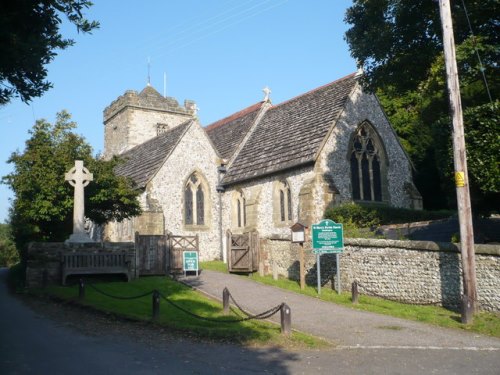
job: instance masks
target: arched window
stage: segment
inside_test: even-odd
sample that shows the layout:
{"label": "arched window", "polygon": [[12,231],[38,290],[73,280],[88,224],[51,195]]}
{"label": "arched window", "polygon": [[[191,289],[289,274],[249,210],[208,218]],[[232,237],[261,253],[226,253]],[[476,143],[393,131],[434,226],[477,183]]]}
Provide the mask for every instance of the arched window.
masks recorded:
{"label": "arched window", "polygon": [[238,190],[234,192],[232,206],[233,204],[233,224],[238,228],[242,228],[246,227],[247,223],[246,212],[246,200],[243,192]]}
{"label": "arched window", "polygon": [[206,209],[207,203],[205,200],[207,196],[206,191],[206,184],[204,184],[202,179],[199,174],[195,172],[188,179],[184,188],[184,217],[186,225],[206,225]]}
{"label": "arched window", "polygon": [[382,191],[383,169],[384,165],[382,161],[384,154],[381,141],[371,126],[365,121],[356,131],[353,137],[351,145],[350,158],[351,180],[352,186],[352,200],[377,201],[383,201],[383,196]]}
{"label": "arched window", "polygon": [[289,223],[292,219],[292,203],[290,187],[286,181],[282,180],[275,183],[274,198],[274,215],[276,223]]}

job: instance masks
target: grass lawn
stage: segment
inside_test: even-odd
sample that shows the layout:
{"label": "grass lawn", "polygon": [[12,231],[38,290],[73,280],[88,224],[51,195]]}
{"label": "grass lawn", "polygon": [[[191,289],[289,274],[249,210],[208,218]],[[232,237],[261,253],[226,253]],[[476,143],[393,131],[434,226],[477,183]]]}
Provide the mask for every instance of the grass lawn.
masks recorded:
{"label": "grass lawn", "polygon": [[[437,306],[410,305],[386,300],[379,298],[360,295],[358,305],[353,305],[351,301],[351,292],[340,294],[328,287],[322,288],[320,297],[317,293],[316,287],[308,286],[302,291],[298,282],[283,278],[275,280],[270,276],[261,277],[257,272],[248,276],[242,276],[261,283],[285,289],[349,307],[354,309],[384,314],[405,319],[423,322],[443,327],[453,328],[471,331],[496,337],[500,337],[500,314],[496,313],[483,312],[477,313],[474,317],[473,325],[462,325],[460,313]],[[227,273],[227,265],[220,261],[212,261],[210,262],[201,262],[200,267],[204,269]]]}
{"label": "grass lawn", "polygon": [[[97,282],[93,285],[103,292],[113,296],[129,297],[143,294],[156,289],[164,296],[184,309],[195,314],[215,320],[211,321],[201,320],[193,317],[173,306],[162,298],[160,300],[160,316],[156,324],[167,327],[173,331],[188,333],[192,336],[206,339],[241,343],[248,345],[270,345],[291,348],[307,348],[311,349],[329,347],[329,343],[309,335],[294,331],[290,337],[282,335],[278,325],[262,321],[253,320],[235,323],[225,323],[224,321],[237,319],[245,316],[237,315],[234,311],[228,316],[222,316],[222,305],[206,297],[184,285],[166,277],[143,277],[128,283],[122,282]],[[124,300],[112,298],[102,294],[87,285],[85,289],[85,297],[81,304],[93,307],[98,310],[112,313],[129,318],[148,321],[152,319],[152,296],[148,295],[140,298]],[[78,285],[71,286],[51,286],[44,290],[34,290],[35,293],[46,293],[65,300],[78,301]]]}

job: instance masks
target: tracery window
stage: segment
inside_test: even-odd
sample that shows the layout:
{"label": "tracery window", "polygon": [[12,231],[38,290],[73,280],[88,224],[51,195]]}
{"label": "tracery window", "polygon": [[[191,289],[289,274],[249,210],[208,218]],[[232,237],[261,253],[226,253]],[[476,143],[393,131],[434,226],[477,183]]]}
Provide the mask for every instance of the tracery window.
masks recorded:
{"label": "tracery window", "polygon": [[380,141],[377,135],[371,126],[367,123],[363,123],[357,130],[352,140],[350,156],[351,181],[352,187],[352,196],[353,200],[375,201],[383,201],[382,186],[382,159],[384,156]]}
{"label": "tracery window", "polygon": [[184,188],[184,217],[186,225],[206,225],[206,206],[205,197],[207,196],[206,192],[206,188],[200,176],[195,171],[188,179]]}

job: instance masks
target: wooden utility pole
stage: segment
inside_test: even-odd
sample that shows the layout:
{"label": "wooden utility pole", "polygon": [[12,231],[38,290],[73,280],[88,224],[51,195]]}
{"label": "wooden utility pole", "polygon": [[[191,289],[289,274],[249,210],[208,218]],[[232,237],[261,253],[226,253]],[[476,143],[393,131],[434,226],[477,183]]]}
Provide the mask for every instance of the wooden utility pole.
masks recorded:
{"label": "wooden utility pole", "polygon": [[450,0],[439,0],[440,11],[443,34],[443,42],[450,106],[450,113],[452,117],[453,129],[453,150],[454,156],[455,178],[460,229],[460,244],[462,260],[464,294],[462,316],[462,323],[472,323],[472,314],[475,310],[477,299],[474,242],[470,196],[469,191],[469,183],[467,170],[465,140],[458,74],[456,60],[454,39],[450,4]]}

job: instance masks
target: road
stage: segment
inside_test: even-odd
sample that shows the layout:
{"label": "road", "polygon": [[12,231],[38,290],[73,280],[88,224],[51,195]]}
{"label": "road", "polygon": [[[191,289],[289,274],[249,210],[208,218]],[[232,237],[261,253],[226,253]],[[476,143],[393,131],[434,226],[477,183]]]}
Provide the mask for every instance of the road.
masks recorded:
{"label": "road", "polygon": [[28,374],[140,374],[347,374],[499,374],[500,356],[499,351],[477,350],[412,350],[384,348],[332,349],[321,351],[287,351],[277,348],[253,348],[199,341],[174,335],[147,324],[123,321],[77,308],[41,300],[30,300],[9,294],[4,282],[7,269],[0,269],[0,371],[1,375]]}

